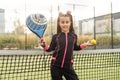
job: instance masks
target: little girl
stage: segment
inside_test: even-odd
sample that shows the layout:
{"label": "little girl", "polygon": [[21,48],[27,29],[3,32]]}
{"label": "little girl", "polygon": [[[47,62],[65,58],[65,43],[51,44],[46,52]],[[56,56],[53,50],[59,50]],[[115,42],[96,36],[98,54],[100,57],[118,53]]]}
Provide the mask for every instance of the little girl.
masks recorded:
{"label": "little girl", "polygon": [[43,41],[41,41],[41,44],[47,52],[54,51],[53,54],[51,64],[51,74],[52,80],[62,80],[62,76],[63,76],[67,79],[65,80],[79,80],[78,77],[75,72],[73,68],[73,50],[81,50],[87,46],[93,45],[88,41],[87,43],[80,44],[82,45],[77,45],[77,36],[74,31],[73,24],[73,19],[71,14],[69,10],[66,14],[60,13],[59,14],[57,22],[57,34],[53,35],[50,46],[49,46],[45,44],[44,46]]}

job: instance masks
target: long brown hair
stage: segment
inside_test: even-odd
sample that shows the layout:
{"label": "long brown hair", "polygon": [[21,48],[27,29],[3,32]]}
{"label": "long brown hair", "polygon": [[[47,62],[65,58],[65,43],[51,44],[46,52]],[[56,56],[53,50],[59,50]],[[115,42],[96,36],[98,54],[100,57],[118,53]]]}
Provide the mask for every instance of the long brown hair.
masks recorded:
{"label": "long brown hair", "polygon": [[69,32],[73,32],[74,33],[73,23],[73,19],[70,11],[67,11],[66,15],[65,13],[64,15],[61,11],[59,14],[57,21],[57,33],[60,33],[61,31],[60,24],[59,26],[60,17],[69,17],[71,22],[70,28]]}

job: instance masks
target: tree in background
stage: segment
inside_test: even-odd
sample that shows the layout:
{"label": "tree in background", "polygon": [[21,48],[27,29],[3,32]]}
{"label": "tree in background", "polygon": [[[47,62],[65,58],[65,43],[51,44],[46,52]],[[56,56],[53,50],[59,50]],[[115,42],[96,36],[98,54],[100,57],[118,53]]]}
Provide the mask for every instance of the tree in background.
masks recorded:
{"label": "tree in background", "polygon": [[20,19],[16,19],[14,22],[15,30],[13,32],[16,34],[24,34],[24,29],[25,25],[20,22]]}
{"label": "tree in background", "polygon": [[13,24],[14,26],[14,30],[11,32],[14,34],[24,34],[24,29],[25,25],[20,21],[19,12],[19,11],[15,9],[14,11],[14,15],[16,15],[12,18],[14,18]]}

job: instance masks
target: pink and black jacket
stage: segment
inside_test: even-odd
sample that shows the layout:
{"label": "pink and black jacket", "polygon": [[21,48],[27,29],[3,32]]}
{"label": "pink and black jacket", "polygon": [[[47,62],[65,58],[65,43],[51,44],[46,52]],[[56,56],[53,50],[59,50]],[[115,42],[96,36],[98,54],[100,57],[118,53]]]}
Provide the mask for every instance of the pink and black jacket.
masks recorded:
{"label": "pink and black jacket", "polygon": [[73,33],[65,33],[61,32],[61,33],[53,35],[51,43],[49,47],[47,46],[45,46],[45,49],[47,52],[54,51],[53,54],[52,58],[52,62],[51,65],[53,66],[57,66],[63,68],[71,68],[73,63],[73,50],[80,50],[85,47],[83,46],[85,45],[77,45],[77,35],[76,35]]}

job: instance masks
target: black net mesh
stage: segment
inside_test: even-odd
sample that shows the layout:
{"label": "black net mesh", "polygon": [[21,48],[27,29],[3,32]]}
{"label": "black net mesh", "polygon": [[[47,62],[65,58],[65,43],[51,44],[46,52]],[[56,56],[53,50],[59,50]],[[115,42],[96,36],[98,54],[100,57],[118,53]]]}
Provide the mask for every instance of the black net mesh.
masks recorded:
{"label": "black net mesh", "polygon": [[[34,51],[33,52],[31,51],[33,54],[29,54],[27,51],[28,54],[24,54],[24,51],[15,51],[17,52],[20,53],[16,55],[16,53],[15,54],[0,54],[0,80],[51,80],[50,70],[51,56],[52,58],[51,54],[44,55],[40,54],[39,55],[40,51],[38,51],[38,54],[34,54]],[[89,51],[85,50],[82,52],[74,52],[74,65],[73,65],[76,72],[80,80],[120,80],[120,52],[115,50],[113,51],[100,51],[98,50],[94,51]],[[3,53],[5,53],[4,50]],[[2,53],[2,51],[0,52],[1,53]],[[9,51],[8,53],[10,53]],[[14,51],[12,52],[13,53]]]}

